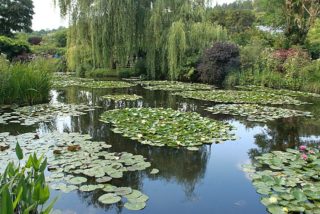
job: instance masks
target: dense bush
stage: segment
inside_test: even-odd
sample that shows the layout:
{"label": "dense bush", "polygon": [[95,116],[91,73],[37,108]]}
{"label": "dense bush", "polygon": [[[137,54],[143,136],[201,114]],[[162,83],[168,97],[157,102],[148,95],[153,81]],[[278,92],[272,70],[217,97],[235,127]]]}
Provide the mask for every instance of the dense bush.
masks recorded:
{"label": "dense bush", "polygon": [[280,50],[274,51],[267,49],[262,52],[258,60],[253,60],[252,54],[253,52],[249,51],[249,55],[247,51],[242,51],[241,59],[250,59],[251,66],[244,66],[250,64],[246,61],[241,60],[242,63],[246,63],[241,65],[241,72],[234,72],[228,75],[225,83],[230,86],[239,85],[257,85],[280,89],[300,90],[319,93],[320,91],[320,61],[318,60],[311,61],[311,60],[306,51],[299,48],[293,48],[286,50]]}
{"label": "dense bush", "polygon": [[116,69],[118,70],[118,76],[121,78],[128,78],[136,76],[135,69],[133,68],[120,68]]}
{"label": "dense bush", "polygon": [[43,59],[39,59],[32,61],[28,63],[13,63],[11,64],[2,57],[0,57],[0,104],[11,104],[15,103],[21,105],[30,105],[34,104],[47,102],[49,98],[49,94],[51,83],[51,74],[55,69],[55,62],[49,60]]}
{"label": "dense bush", "polygon": [[320,20],[319,18],[316,22],[315,26],[311,29],[310,30],[307,37],[307,43],[306,47],[307,47],[313,59],[319,59],[320,57],[320,24]]}
{"label": "dense bush", "polygon": [[32,45],[39,45],[42,41],[42,37],[39,37],[36,36],[28,38],[28,42]]}
{"label": "dense bush", "polygon": [[[37,158],[36,154],[34,154],[29,156],[29,157],[24,167],[20,165],[16,166],[12,162],[8,163],[8,164],[3,174],[0,174],[0,202],[0,209],[1,213],[6,214],[13,214],[24,213],[37,214],[35,213],[43,214],[47,214],[51,213],[54,204],[56,200],[55,198],[45,209],[44,206],[49,199],[50,195],[49,187],[45,179],[45,172],[47,165],[47,160],[42,158]],[[24,157],[23,152],[18,143],[17,143],[15,151],[19,161],[22,161]]]}
{"label": "dense bush", "polygon": [[88,72],[86,72],[86,76],[88,77],[95,78],[112,77],[117,77],[117,71],[114,69],[100,68],[96,68],[98,69],[94,69]]}
{"label": "dense bush", "polygon": [[205,51],[202,58],[200,63],[197,69],[200,75],[200,80],[203,82],[220,86],[222,85],[225,78],[230,71],[239,69],[240,63],[239,53],[239,49],[236,45],[229,43],[221,42],[217,42],[210,48]]}
{"label": "dense bush", "polygon": [[3,36],[0,36],[0,53],[4,54],[9,58],[7,59],[11,60],[14,58],[19,56],[30,52],[30,49],[28,45],[24,42],[19,41],[14,39]]}

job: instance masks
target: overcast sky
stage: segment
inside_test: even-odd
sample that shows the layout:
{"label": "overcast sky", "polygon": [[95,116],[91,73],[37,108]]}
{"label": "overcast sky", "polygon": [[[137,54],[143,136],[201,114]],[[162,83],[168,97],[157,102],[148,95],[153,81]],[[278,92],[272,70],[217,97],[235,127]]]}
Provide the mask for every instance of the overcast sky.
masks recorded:
{"label": "overcast sky", "polygon": [[[33,18],[33,30],[49,29],[53,29],[57,28],[61,26],[66,26],[68,21],[61,19],[59,12],[59,9],[54,7],[53,0],[33,0],[34,4],[34,8],[35,14]],[[225,3],[229,3],[234,1],[236,0],[213,0],[213,2],[216,2],[220,4]]]}

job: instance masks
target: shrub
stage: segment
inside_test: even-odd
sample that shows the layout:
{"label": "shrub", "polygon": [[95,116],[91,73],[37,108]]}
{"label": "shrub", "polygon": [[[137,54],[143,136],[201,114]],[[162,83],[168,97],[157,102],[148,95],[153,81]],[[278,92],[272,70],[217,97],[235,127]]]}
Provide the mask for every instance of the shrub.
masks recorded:
{"label": "shrub", "polygon": [[32,37],[28,38],[28,40],[29,44],[34,45],[39,45],[42,41],[42,37]]}
{"label": "shrub", "polygon": [[[32,213],[47,214],[51,213],[51,211],[56,200],[55,198],[44,210],[43,205],[49,200],[50,194],[49,186],[46,184],[44,172],[47,166],[47,161],[42,157],[38,159],[35,153],[34,155],[30,155],[24,167],[21,167],[20,163],[17,167],[12,162],[8,164],[3,174],[0,174],[0,202],[1,200],[0,207],[1,213],[11,214],[18,213]],[[23,158],[23,153],[18,143],[17,142],[16,149],[16,154],[20,162],[21,161]]]}
{"label": "shrub", "polygon": [[88,77],[95,78],[112,77],[117,77],[118,75],[116,70],[115,69],[111,70],[113,69],[103,68],[96,68],[98,69],[94,69],[89,72],[86,72],[86,76]]}
{"label": "shrub", "polygon": [[146,60],[142,58],[139,58],[136,63],[134,67],[134,72],[136,76],[147,75],[147,73]]}
{"label": "shrub", "polygon": [[313,59],[319,59],[320,57],[320,36],[319,38],[320,32],[320,20],[319,18],[316,22],[316,23],[313,28],[311,28],[308,34],[307,39],[307,43],[306,47],[307,47]]}
{"label": "shrub", "polygon": [[16,57],[30,52],[30,48],[29,47],[26,43],[16,40],[4,36],[0,36],[0,53],[7,55],[8,59],[11,60]]}
{"label": "shrub", "polygon": [[34,104],[47,102],[49,98],[49,93],[51,86],[51,74],[55,69],[55,64],[53,61],[44,59],[38,59],[28,63],[15,63],[9,64],[9,62],[4,60],[3,57],[0,61],[0,104],[11,104],[15,103],[21,105],[30,105]]}
{"label": "shrub", "polygon": [[135,69],[133,68],[119,68],[118,71],[118,76],[121,78],[129,78],[135,76],[136,76],[135,73]]}
{"label": "shrub", "polygon": [[200,74],[200,80],[203,82],[216,85],[221,86],[225,78],[230,71],[239,69],[240,62],[239,53],[239,49],[236,45],[229,43],[221,42],[217,42],[210,48],[205,51],[202,58],[200,63],[197,69]]}

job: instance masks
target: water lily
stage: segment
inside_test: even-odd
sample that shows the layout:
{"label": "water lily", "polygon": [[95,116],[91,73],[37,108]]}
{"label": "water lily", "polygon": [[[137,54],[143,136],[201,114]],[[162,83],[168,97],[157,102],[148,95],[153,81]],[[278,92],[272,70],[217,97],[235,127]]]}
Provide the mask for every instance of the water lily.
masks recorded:
{"label": "water lily", "polygon": [[277,203],[278,199],[275,197],[273,196],[269,198],[269,202],[272,203]]}
{"label": "water lily", "polygon": [[308,156],[306,154],[302,154],[301,157],[303,160],[307,160],[308,158]]}
{"label": "water lily", "polygon": [[314,150],[310,150],[309,153],[310,154],[315,154],[315,151]]}
{"label": "water lily", "polygon": [[307,148],[307,147],[303,145],[299,147],[300,152],[301,151],[305,151]]}

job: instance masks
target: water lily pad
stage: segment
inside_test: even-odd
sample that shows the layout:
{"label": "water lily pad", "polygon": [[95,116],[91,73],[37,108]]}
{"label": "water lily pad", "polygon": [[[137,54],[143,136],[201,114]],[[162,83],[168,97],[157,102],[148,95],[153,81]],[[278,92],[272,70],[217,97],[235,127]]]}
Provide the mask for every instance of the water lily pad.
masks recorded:
{"label": "water lily pad", "polygon": [[124,207],[128,209],[129,210],[137,211],[140,210],[144,209],[146,207],[146,203],[144,202],[139,202],[135,203],[128,201],[130,202],[126,202],[124,205]]}
{"label": "water lily pad", "polygon": [[250,121],[265,122],[275,120],[280,118],[299,117],[312,117],[312,114],[310,112],[306,112],[295,110],[287,109],[272,107],[262,106],[254,104],[232,104],[224,105],[226,104],[222,104],[220,105],[215,105],[217,106],[207,108],[206,110],[211,112],[214,114],[227,114],[229,115],[245,117]]}
{"label": "water lily pad", "polygon": [[245,170],[253,180],[253,184],[259,193],[265,196],[261,199],[261,203],[265,205],[270,213],[293,213],[297,212],[314,213],[316,205],[320,199],[319,189],[320,185],[320,179],[315,179],[315,176],[319,176],[319,166],[316,162],[320,160],[320,153],[317,147],[305,147],[300,151],[291,149],[287,149],[287,151],[275,151],[255,157],[254,163],[251,167],[247,165],[245,166]]}
{"label": "water lily pad", "polygon": [[158,174],[159,172],[159,170],[154,168],[154,169],[151,170],[150,174]]}
{"label": "water lily pad", "polygon": [[105,194],[99,197],[98,200],[100,202],[104,204],[113,204],[118,202],[121,201],[121,197],[117,196],[116,194],[108,193],[109,194]]}
{"label": "water lily pad", "polygon": [[132,101],[142,99],[142,97],[135,94],[131,95],[127,94],[123,94],[119,95],[106,95],[101,97],[104,99],[113,100],[117,102],[118,101],[125,100]]}
{"label": "water lily pad", "polygon": [[306,103],[295,99],[291,97],[282,95],[278,95],[271,93],[266,92],[246,91],[221,90],[220,90],[213,90],[209,91],[188,91],[178,92],[174,94],[186,98],[201,100],[217,102],[218,103],[224,103],[247,104],[266,104],[281,105],[285,104],[298,105],[306,104]]}
{"label": "water lily pad", "polygon": [[101,185],[84,185],[80,187],[79,190],[85,192],[89,192],[99,189],[101,189],[105,186]]}
{"label": "water lily pad", "polygon": [[87,182],[87,178],[83,177],[75,177],[71,179],[67,182],[71,184],[77,185]]}
{"label": "water lily pad", "polygon": [[188,83],[173,81],[140,81],[136,83],[138,83],[144,86],[145,89],[152,90],[156,90],[175,91],[187,91],[206,90],[210,90],[214,88],[214,86],[205,84],[193,83]]}
{"label": "water lily pad", "polygon": [[112,178],[107,176],[106,176],[104,177],[103,177],[96,179],[96,182],[99,183],[106,183],[112,180]]}
{"label": "water lily pad", "polygon": [[[148,108],[129,108],[124,109],[118,109],[105,112],[101,117],[101,121],[113,124],[119,133],[121,133],[126,136],[141,143],[156,146],[185,147],[191,147],[200,146],[204,144],[210,144],[216,142],[229,140],[233,139],[233,134],[229,131],[233,129],[230,125],[217,121],[202,117],[198,113],[190,112],[181,112],[170,109],[156,108],[158,109]],[[145,163],[133,165],[130,169],[142,169],[149,166]],[[141,123],[142,119],[146,122]]]}

